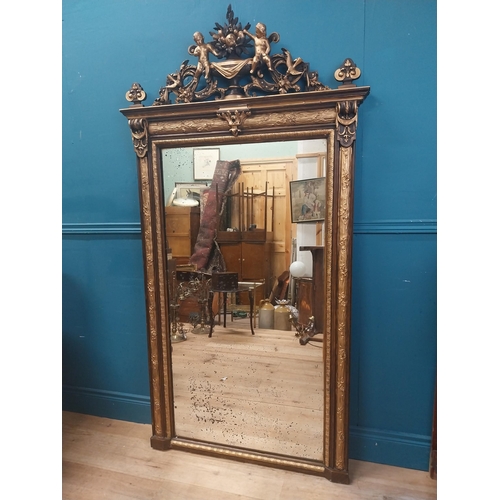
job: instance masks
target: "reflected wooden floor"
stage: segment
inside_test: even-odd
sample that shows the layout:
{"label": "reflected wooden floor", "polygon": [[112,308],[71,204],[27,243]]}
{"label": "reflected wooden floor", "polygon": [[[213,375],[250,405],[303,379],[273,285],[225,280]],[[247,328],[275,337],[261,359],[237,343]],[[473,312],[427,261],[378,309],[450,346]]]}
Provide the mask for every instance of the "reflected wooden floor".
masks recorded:
{"label": "reflected wooden floor", "polygon": [[173,359],[176,432],[178,436],[280,454],[319,460],[323,460],[323,359],[322,344],[301,346],[294,331],[281,331],[255,328],[255,336],[251,333],[248,319],[227,320],[227,327],[216,326],[212,336],[188,333],[188,340],[173,344]]}
{"label": "reflected wooden floor", "polygon": [[67,412],[62,413],[62,500],[237,500],[334,500],[436,500],[436,481],[431,480],[427,472],[411,470],[359,461],[350,460],[351,485],[342,485],[331,483],[324,478],[172,450],[165,452],[154,450],[150,447],[151,426]]}

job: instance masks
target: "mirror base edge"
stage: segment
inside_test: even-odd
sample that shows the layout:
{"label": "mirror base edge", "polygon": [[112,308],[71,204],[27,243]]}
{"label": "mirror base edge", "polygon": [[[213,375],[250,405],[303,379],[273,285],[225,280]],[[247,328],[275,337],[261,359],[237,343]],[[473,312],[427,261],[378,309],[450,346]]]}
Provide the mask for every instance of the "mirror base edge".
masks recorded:
{"label": "mirror base edge", "polygon": [[165,451],[171,449],[171,439],[167,438],[163,438],[158,436],[153,435],[150,439],[150,443],[152,448],[156,450],[163,451]]}
{"label": "mirror base edge", "polygon": [[347,470],[343,470],[331,469],[326,467],[324,471],[324,477],[331,482],[343,484],[349,485],[350,481],[349,474]]}

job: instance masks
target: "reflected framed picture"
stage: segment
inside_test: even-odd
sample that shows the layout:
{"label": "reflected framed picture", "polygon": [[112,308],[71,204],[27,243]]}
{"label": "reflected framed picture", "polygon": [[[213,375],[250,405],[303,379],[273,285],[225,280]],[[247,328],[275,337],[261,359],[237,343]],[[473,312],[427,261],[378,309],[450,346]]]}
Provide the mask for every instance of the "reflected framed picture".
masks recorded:
{"label": "reflected framed picture", "polygon": [[181,198],[185,199],[190,198],[199,200],[202,191],[209,187],[204,183],[192,183],[176,182],[175,185],[176,190],[175,197],[177,199]]}
{"label": "reflected framed picture", "polygon": [[194,148],[193,151],[194,180],[212,180],[215,171],[216,163],[219,158],[220,152],[219,148]]}
{"label": "reflected framed picture", "polygon": [[292,223],[318,222],[325,220],[326,196],[326,177],[315,178],[293,181],[290,182],[290,191],[291,215]]}

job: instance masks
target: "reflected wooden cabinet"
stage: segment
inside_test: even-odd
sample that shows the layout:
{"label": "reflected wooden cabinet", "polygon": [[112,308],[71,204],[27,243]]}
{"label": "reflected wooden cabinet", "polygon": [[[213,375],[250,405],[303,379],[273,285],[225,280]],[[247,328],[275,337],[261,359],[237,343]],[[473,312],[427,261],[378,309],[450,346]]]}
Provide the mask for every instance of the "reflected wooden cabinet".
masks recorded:
{"label": "reflected wooden cabinet", "polygon": [[[274,247],[274,216],[273,212],[274,202],[274,187],[269,189],[267,180],[261,181],[262,186],[253,178],[258,183],[251,187],[245,186],[244,182],[239,183],[233,188],[233,193],[227,196],[224,213],[217,221],[218,230],[216,240],[225,262],[227,271],[238,273],[239,281],[265,280],[265,287],[259,287],[260,298],[268,297],[272,287],[273,259],[272,254]],[[217,207],[221,202],[218,192],[217,195]],[[234,231],[227,231],[226,227],[234,228]]]}
{"label": "reflected wooden cabinet", "polygon": [[226,270],[230,272],[237,272],[239,281],[265,280],[265,285],[263,291],[266,297],[270,294],[271,277],[272,242],[264,231],[229,232],[223,231],[218,233],[217,241],[226,265]]}
{"label": "reflected wooden cabinet", "polygon": [[200,207],[167,206],[165,209],[165,226],[168,245],[172,252],[172,258],[176,259],[177,264],[187,264],[193,252],[200,226]]}

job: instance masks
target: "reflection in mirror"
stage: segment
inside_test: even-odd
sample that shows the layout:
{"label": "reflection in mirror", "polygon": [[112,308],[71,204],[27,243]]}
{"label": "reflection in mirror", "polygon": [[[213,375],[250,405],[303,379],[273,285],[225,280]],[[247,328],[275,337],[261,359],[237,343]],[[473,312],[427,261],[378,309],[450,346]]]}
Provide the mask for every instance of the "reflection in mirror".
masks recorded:
{"label": "reflection in mirror", "polygon": [[[169,149],[162,149],[165,222],[169,260],[169,293],[173,322],[171,326],[175,432],[178,437],[289,456],[322,461],[324,457],[324,359],[322,338],[324,282],[323,262],[325,197],[323,179],[326,174],[326,139]],[[207,219],[216,221],[214,252],[220,256],[215,267],[212,259],[202,270],[207,274],[192,273],[200,268],[192,260],[198,238]],[[217,165],[232,164],[239,159],[239,170],[226,192],[216,189],[216,210],[206,201]],[[238,293],[208,293],[215,279],[214,270],[237,274]],[[213,332],[209,325],[214,320]]]}

